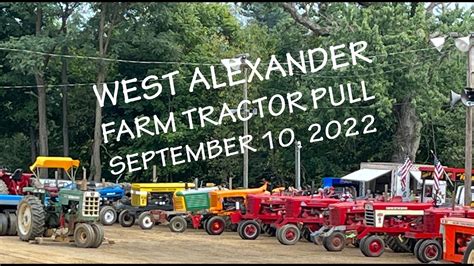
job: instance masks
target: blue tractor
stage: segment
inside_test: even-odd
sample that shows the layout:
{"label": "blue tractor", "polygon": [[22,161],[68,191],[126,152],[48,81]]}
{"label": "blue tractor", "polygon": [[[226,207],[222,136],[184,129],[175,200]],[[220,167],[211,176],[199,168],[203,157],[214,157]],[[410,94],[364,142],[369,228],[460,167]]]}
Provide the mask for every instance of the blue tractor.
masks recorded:
{"label": "blue tractor", "polygon": [[121,185],[115,184],[116,185],[99,188],[95,189],[100,195],[101,204],[99,217],[102,224],[105,225],[110,225],[114,224],[117,220],[118,215],[122,208],[120,207],[123,203],[123,200],[125,196],[125,189]]}

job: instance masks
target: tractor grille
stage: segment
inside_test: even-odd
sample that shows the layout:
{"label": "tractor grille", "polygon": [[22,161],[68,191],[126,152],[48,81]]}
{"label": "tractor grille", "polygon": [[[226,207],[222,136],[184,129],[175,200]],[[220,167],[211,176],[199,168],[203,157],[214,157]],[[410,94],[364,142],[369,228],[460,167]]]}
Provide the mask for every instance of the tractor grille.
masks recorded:
{"label": "tractor grille", "polygon": [[98,192],[84,192],[82,215],[86,217],[99,217],[100,197]]}
{"label": "tractor grille", "polygon": [[375,220],[374,211],[372,210],[367,210],[366,208],[365,213],[365,224],[370,226],[374,226],[375,224]]}

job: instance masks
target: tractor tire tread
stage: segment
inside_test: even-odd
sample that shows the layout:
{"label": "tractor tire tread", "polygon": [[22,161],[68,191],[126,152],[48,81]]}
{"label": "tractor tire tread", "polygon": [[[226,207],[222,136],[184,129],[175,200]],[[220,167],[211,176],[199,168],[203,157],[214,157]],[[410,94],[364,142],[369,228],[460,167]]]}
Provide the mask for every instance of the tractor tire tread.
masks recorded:
{"label": "tractor tire tread", "polygon": [[24,235],[20,232],[18,225],[22,219],[19,214],[17,210],[17,226],[18,234],[21,240],[26,241],[33,240],[37,237],[43,236],[45,229],[45,223],[46,213],[43,205],[39,198],[35,196],[31,195],[26,195],[20,202],[18,206],[18,211],[23,204],[27,204],[31,207],[31,212],[32,218],[31,216],[32,223],[30,232]]}

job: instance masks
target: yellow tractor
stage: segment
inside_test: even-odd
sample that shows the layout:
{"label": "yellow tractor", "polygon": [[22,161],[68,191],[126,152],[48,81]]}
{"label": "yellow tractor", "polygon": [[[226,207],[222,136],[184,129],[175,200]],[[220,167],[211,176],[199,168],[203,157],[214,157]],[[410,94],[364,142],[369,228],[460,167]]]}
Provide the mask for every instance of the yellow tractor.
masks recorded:
{"label": "yellow tractor", "polygon": [[[175,204],[175,200],[182,200],[182,197],[175,197],[175,192],[184,190],[195,187],[195,183],[184,183],[180,182],[178,183],[132,183],[131,188],[131,205],[121,205],[122,210],[118,218],[120,224],[124,227],[131,227],[137,219],[140,224],[150,225],[152,222],[147,215],[142,215],[154,210],[167,211],[175,211],[175,205],[176,206],[185,206],[182,202]],[[179,209],[178,209],[176,211],[184,211]]]}

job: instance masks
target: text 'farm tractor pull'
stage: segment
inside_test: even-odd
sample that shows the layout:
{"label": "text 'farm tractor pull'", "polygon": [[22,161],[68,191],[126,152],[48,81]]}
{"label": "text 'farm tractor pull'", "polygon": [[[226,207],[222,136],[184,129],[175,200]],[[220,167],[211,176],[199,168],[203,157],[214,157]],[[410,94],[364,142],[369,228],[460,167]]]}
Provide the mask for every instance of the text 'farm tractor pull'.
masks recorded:
{"label": "text 'farm tractor pull'", "polygon": [[74,183],[76,170],[79,165],[79,161],[66,157],[38,157],[30,169],[34,173],[35,179],[32,187],[26,187],[22,190],[27,194],[18,205],[17,212],[18,217],[17,221],[18,235],[21,240],[26,241],[34,240],[41,237],[51,237],[56,240],[70,242],[72,239],[78,247],[85,248],[97,248],[102,244],[104,237],[104,231],[102,227],[99,223],[99,192],[87,191],[84,184],[81,189],[66,189],[50,188],[46,187],[39,182],[39,174],[41,169],[62,169]]}

